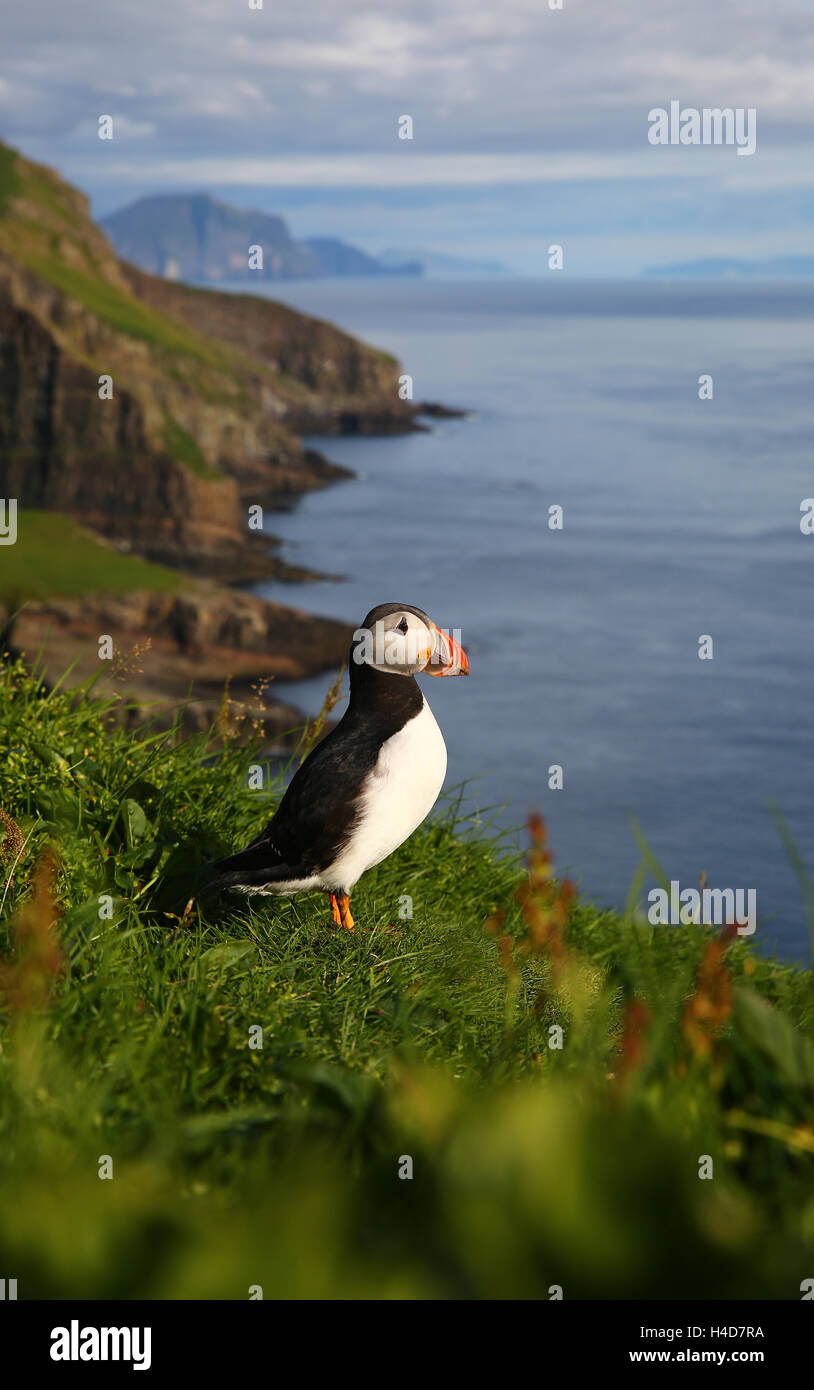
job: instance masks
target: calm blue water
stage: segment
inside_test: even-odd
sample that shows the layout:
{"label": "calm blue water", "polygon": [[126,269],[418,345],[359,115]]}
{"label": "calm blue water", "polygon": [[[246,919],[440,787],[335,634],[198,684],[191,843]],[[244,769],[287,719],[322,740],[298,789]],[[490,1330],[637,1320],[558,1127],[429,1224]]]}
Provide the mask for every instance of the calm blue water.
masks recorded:
{"label": "calm blue water", "polygon": [[[430,433],[396,438],[313,441],[331,457],[357,470],[359,479],[304,498],[289,517],[270,516],[270,529],[285,534],[289,559],[345,576],[343,584],[266,587],[274,598],[357,622],[372,605],[392,598],[422,606],[442,625],[460,628],[471,660],[471,679],[424,682],[449,746],[449,783],[470,779],[468,806],[502,806],[500,822],[519,826],[532,805],[547,816],[558,867],[573,872],[585,892],[610,905],[623,903],[639,857],[625,812],[634,811],[668,874],[693,887],[703,869],[713,886],[757,889],[760,944],[789,958],[806,958],[807,942],[800,892],[770,819],[768,802],[778,799],[811,873],[814,869],[811,619],[814,539],[799,532],[800,501],[814,494],[814,287],[482,281],[368,281],[307,282],[275,289],[275,297],[329,319],[396,354],[415,381],[415,396],[471,409],[472,419],[438,422]],[[284,692],[314,710],[320,706],[327,681],[323,679]],[[706,371],[714,376],[715,400],[699,402],[697,378]],[[563,532],[547,529],[548,507],[556,502],[566,510]],[[698,660],[699,635],[714,637],[714,661]],[[563,766],[564,790],[549,791],[547,768]]]}

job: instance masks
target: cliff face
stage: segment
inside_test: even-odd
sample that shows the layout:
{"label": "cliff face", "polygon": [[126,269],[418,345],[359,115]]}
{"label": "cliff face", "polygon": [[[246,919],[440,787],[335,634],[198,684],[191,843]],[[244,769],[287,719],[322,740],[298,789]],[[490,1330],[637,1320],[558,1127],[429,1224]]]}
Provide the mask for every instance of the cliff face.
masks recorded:
{"label": "cliff face", "polygon": [[262,372],[260,383],[266,405],[285,429],[316,434],[395,433],[416,428],[414,407],[398,398],[398,364],[390,356],[346,335],[329,323],[266,299],[190,287],[149,275],[131,266],[122,266],[129,285],[140,301],[190,328],[196,335],[213,339],[246,356],[255,371]]}
{"label": "cliff face", "polygon": [[264,300],[193,290],[152,277],[120,262],[91,218],[85,198],[51,172],[0,146],[0,496],[17,498],[20,505],[56,509],[153,559],[235,582],[281,570],[259,534],[245,531],[247,503],[269,504],[277,495],[323,485],[344,472],[302,446],[294,430],[329,433],[413,428],[412,409],[397,399],[398,364],[333,327]]}
{"label": "cliff face", "polygon": [[238,487],[232,478],[199,476],[153,444],[145,405],[137,394],[121,386],[110,401],[99,402],[97,374],[70,354],[34,313],[18,306],[5,290],[9,285],[8,267],[0,264],[0,494],[17,498],[22,505],[59,511],[82,520],[86,525],[154,557],[176,555],[182,564],[185,553],[215,554],[235,544],[239,515]]}

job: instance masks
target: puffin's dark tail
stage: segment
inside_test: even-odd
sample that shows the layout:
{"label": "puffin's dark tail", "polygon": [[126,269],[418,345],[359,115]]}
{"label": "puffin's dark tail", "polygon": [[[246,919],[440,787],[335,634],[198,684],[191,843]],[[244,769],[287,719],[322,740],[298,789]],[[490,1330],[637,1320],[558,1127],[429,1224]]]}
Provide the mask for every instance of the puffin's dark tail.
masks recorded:
{"label": "puffin's dark tail", "polygon": [[182,913],[190,899],[198,899],[208,891],[208,885],[213,876],[214,864],[208,863],[175,874],[169,873],[158,886],[152,897],[152,905],[159,910],[171,914]]}
{"label": "puffin's dark tail", "polygon": [[221,861],[209,865],[209,876],[202,882],[197,895],[200,899],[208,899],[221,892],[240,888],[243,880],[240,874],[235,871],[228,872],[223,868],[227,861]]}
{"label": "puffin's dark tail", "polygon": [[260,839],[243,850],[211,866],[211,877],[199,892],[199,896],[208,896],[221,891],[258,889],[299,876],[285,863],[268,842]]}
{"label": "puffin's dark tail", "polygon": [[240,886],[242,876],[238,873],[222,871],[227,861],[216,862],[212,861],[193,870],[171,876],[164,880],[154,896],[153,903],[159,910],[172,914],[182,913],[190,900],[202,902],[207,901],[221,891]]}

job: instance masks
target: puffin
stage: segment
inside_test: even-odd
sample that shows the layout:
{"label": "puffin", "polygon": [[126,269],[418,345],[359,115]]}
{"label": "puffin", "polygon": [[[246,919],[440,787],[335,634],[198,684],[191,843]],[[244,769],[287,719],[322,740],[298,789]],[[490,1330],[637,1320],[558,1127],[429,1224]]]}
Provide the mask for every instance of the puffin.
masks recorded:
{"label": "puffin", "polygon": [[446,775],[447,754],[443,736],[416,678],[420,673],[441,677],[470,674],[468,658],[455,638],[440,628],[418,606],[389,602],[373,608],[353,635],[348,661],[351,696],[342,719],[301,763],[270,822],[246,848],[215,864],[207,893],[231,889],[246,894],[289,895],[322,890],[329,898],[334,925],[353,931],[349,897],[361,875],[393,853],[425,819],[436,802]]}

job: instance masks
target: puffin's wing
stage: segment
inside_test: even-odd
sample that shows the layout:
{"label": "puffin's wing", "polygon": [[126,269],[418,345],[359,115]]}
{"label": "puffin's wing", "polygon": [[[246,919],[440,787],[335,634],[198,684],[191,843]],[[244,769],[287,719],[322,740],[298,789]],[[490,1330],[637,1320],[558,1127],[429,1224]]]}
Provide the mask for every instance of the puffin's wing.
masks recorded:
{"label": "puffin's wing", "polygon": [[348,726],[348,715],[309,755],[297,771],[288,787],[276,813],[256,843],[267,837],[285,860],[311,873],[319,872],[332,864],[353,833],[359,814],[358,808],[368,775],[375,764],[379,749],[369,731]]}
{"label": "puffin's wing", "polygon": [[274,816],[265,828],[244,850],[218,863],[210,891],[238,887],[254,887],[298,881],[317,875],[331,865],[350,836],[357,821],[357,805],[366,774],[375,762],[378,749],[369,738],[361,737],[354,731],[351,737],[342,722],[311,752],[293,777]]}

